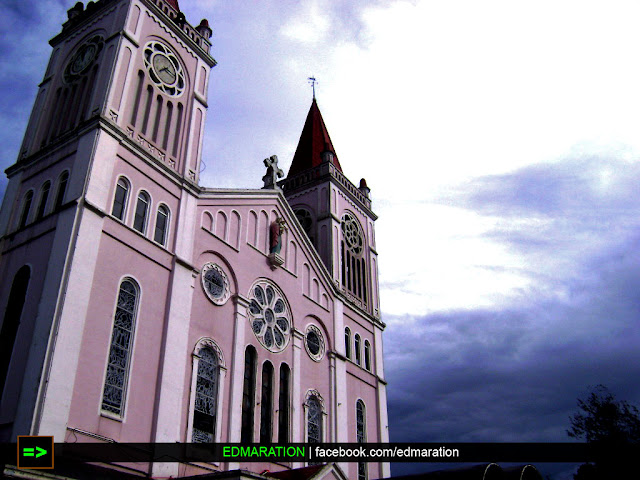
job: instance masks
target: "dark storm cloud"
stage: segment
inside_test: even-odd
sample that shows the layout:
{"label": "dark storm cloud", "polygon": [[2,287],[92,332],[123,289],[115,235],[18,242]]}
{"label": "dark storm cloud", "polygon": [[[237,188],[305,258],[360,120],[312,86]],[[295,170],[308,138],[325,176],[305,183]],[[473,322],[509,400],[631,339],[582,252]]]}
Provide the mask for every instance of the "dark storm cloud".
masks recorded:
{"label": "dark storm cloud", "polygon": [[[494,226],[480,236],[503,244],[522,257],[525,268],[517,273],[530,277],[532,286],[522,289],[519,295],[491,308],[462,309],[416,317],[385,317],[388,325],[385,340],[391,439],[397,441],[567,441],[568,416],[576,411],[576,398],[585,394],[589,385],[606,384],[618,398],[640,404],[640,290],[640,165],[611,158],[588,157],[524,168],[508,174],[478,178],[442,198],[442,202],[468,209],[495,220]],[[500,265],[488,266],[499,274],[510,268]]]}

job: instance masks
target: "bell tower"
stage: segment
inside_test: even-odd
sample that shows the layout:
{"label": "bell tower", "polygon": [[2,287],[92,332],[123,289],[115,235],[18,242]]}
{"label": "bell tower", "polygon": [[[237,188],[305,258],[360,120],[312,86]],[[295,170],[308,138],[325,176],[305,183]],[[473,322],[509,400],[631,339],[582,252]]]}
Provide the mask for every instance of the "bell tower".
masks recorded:
{"label": "bell tower", "polygon": [[[180,214],[196,204],[210,69],[217,64],[210,54],[212,32],[205,19],[195,28],[188,23],[176,0],[97,0],[73,5],[60,33],[49,41],[53,50],[32,111],[16,163],[6,170],[9,181],[0,213],[0,274],[10,288],[0,290],[0,323],[2,338],[0,357],[0,441],[45,431],[62,440],[68,420],[75,372],[79,364],[78,354],[86,319],[91,316],[88,301],[106,263],[117,263],[133,249],[158,264],[173,258],[190,258],[193,241],[176,233],[192,226],[192,216]],[[167,295],[174,280],[191,269],[176,265],[164,287]]]}
{"label": "bell tower", "polygon": [[370,190],[363,178],[358,188],[343,175],[342,168],[317,103],[314,97],[286,180],[279,182],[289,203],[335,282],[350,302],[374,317],[379,317],[377,266],[377,253],[375,247],[374,223],[377,218],[371,208]]}

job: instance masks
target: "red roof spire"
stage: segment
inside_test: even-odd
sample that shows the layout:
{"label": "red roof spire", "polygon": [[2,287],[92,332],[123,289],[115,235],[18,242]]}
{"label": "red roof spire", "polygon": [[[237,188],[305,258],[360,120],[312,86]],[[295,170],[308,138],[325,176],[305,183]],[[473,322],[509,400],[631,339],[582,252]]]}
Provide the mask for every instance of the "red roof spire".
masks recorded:
{"label": "red roof spire", "polygon": [[332,155],[325,155],[341,173],[342,170],[322,116],[314,98],[306,119],[305,123],[288,175],[290,177],[309,169],[319,166],[323,160],[323,153],[329,152]]}
{"label": "red roof spire", "polygon": [[178,3],[178,0],[166,0],[167,3],[171,6],[177,11],[179,12],[180,10]]}

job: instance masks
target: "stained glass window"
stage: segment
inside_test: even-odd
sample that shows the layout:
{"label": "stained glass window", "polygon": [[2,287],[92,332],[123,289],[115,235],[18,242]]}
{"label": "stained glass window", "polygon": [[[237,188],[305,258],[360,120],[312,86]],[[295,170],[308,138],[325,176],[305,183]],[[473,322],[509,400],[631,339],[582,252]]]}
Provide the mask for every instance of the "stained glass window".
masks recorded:
{"label": "stained glass window", "polygon": [[350,330],[347,326],[345,329],[345,354],[347,358],[351,359],[351,332]]}
{"label": "stained glass window", "polygon": [[260,432],[260,443],[271,443],[272,439],[272,419],[273,411],[272,407],[273,385],[273,367],[270,362],[266,362],[263,364],[262,377],[261,415]]}
{"label": "stained glass window", "polygon": [[255,394],[256,372],[256,361],[257,353],[254,347],[250,345],[246,347],[245,358],[245,364],[243,388],[242,413],[241,443],[253,443],[254,427],[254,410]]}
{"label": "stained glass window", "polygon": [[322,443],[322,408],[319,400],[315,395],[310,397],[308,401],[307,418],[307,443]]}
{"label": "stained glass window", "polygon": [[355,360],[358,365],[361,365],[361,338],[359,334],[356,334],[354,338]]}
{"label": "stained glass window", "polygon": [[102,410],[119,416],[123,416],[128,373],[131,353],[132,342],[136,316],[138,291],[137,287],[132,280],[126,279],[121,283],[119,292],[109,353],[102,403]]}
{"label": "stained glass window", "polygon": [[289,341],[291,330],[291,316],[283,295],[277,287],[266,280],[260,280],[252,289],[250,293],[250,304],[248,308],[249,318],[252,330],[257,338],[264,347],[273,352],[279,352],[285,349]]}
{"label": "stained glass window", "polygon": [[217,356],[209,347],[203,347],[199,353],[197,376],[192,439],[193,442],[210,443],[214,442],[215,436],[218,382],[219,374],[219,364]]}
{"label": "stained glass window", "polygon": [[[363,401],[359,399],[356,403],[356,439],[357,443],[362,443],[366,442],[366,423],[365,406]],[[358,462],[358,480],[366,480],[367,472],[366,463],[362,462]]]}
{"label": "stained glass window", "polygon": [[289,390],[290,370],[288,365],[282,363],[280,369],[279,407],[278,410],[278,443],[287,443],[289,440],[289,414],[290,410],[289,403]]}

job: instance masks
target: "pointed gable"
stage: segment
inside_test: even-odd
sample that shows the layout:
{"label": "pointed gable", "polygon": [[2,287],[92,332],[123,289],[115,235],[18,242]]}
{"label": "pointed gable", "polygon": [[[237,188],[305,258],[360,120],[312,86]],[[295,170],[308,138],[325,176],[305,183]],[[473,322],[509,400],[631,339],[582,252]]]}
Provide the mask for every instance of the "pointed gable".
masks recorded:
{"label": "pointed gable", "polygon": [[319,166],[322,162],[322,153],[328,151],[332,153],[332,162],[337,169],[342,173],[342,170],[321,114],[316,102],[314,98],[306,119],[304,127],[288,174],[288,179],[302,172]]}

